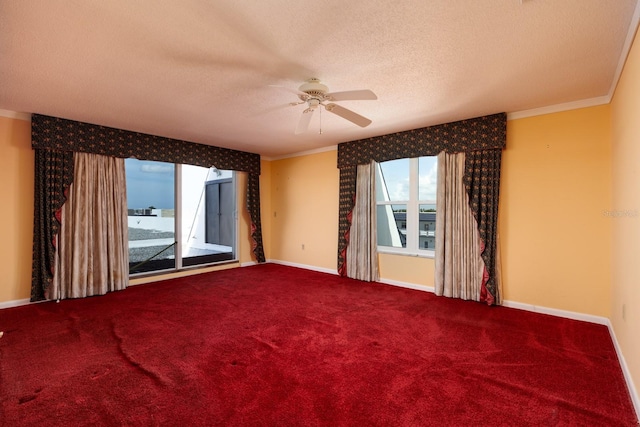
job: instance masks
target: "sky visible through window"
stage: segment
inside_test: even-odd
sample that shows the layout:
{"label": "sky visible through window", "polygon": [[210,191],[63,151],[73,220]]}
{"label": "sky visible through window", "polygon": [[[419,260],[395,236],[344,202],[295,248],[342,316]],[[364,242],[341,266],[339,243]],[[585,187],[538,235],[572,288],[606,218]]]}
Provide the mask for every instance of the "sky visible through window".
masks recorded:
{"label": "sky visible through window", "polygon": [[[409,159],[399,159],[380,163],[389,195],[391,201],[409,201]],[[419,176],[419,196],[418,200],[425,201],[436,201],[437,165],[437,157],[419,157]]]}
{"label": "sky visible through window", "polygon": [[[175,194],[175,165],[171,163],[132,159],[125,159],[125,164],[127,188],[127,204],[129,209],[144,209],[152,206],[157,209],[175,209]],[[192,199],[198,200],[201,196],[205,182],[219,178],[229,178],[233,176],[231,171],[204,168],[195,166],[182,165],[183,200]]]}
{"label": "sky visible through window", "polygon": [[132,159],[125,159],[126,178],[127,186],[127,204],[129,209],[140,209],[152,207],[159,209],[174,209],[175,202],[174,197],[174,164],[161,162]]}

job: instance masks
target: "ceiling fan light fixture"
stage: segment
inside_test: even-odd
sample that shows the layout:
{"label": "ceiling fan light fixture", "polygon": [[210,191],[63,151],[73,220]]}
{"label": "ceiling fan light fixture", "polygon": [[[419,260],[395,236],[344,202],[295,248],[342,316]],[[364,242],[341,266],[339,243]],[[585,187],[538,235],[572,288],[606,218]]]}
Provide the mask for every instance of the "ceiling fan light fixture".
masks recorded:
{"label": "ceiling fan light fixture", "polygon": [[320,82],[320,80],[316,78],[310,78],[307,82],[303,84],[299,87],[299,91],[306,93],[312,96],[317,96],[321,98],[327,93],[328,87]]}

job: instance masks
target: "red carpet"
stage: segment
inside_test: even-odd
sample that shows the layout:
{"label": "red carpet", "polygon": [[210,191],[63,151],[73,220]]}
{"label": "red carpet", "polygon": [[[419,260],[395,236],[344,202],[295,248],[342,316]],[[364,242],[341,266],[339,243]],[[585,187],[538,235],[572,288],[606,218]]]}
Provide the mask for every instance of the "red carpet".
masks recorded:
{"label": "red carpet", "polygon": [[7,426],[79,426],[84,425],[175,426],[384,426],[636,426],[637,422],[607,327],[509,309],[436,297],[432,294],[378,284],[369,284],[325,274],[268,264],[138,286],[105,296],[0,310],[0,329],[6,332],[0,340],[0,424]]}

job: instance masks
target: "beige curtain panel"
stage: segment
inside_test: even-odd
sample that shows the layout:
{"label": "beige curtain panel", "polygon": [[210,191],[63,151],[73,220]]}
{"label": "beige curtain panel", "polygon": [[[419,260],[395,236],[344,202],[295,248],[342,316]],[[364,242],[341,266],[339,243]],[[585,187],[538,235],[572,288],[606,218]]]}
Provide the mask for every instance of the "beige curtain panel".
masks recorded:
{"label": "beige curtain panel", "polygon": [[465,153],[451,154],[441,152],[438,156],[438,180],[436,216],[435,283],[435,295],[479,301],[485,265],[481,255],[481,245],[477,223],[469,207],[468,195],[463,180],[465,168]]}
{"label": "beige curtain panel", "polygon": [[377,248],[377,230],[375,187],[375,162],[371,161],[368,165],[357,165],[356,194],[355,205],[353,211],[346,256],[347,272],[348,277],[365,281],[379,281],[379,274]]}
{"label": "beige curtain panel", "polygon": [[58,247],[56,253],[54,279],[48,295],[49,299],[78,298],[102,294],[127,288],[129,281],[128,228],[126,193],[126,183],[124,159],[93,154],[74,153],[74,181],[69,190],[68,198],[62,208],[62,227],[57,237]]}

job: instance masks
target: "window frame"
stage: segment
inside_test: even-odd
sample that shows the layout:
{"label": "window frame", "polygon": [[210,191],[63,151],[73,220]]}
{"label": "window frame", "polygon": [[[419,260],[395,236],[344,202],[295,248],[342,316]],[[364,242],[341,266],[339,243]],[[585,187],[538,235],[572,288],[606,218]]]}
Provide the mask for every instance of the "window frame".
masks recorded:
{"label": "window frame", "polygon": [[[376,250],[380,253],[431,258],[435,258],[435,248],[424,249],[420,247],[420,233],[419,214],[420,205],[427,204],[437,205],[437,200],[419,200],[419,161],[420,157],[409,158],[409,200],[402,200],[376,201],[376,206],[393,205],[406,205],[406,232],[405,236],[406,242],[406,247],[398,247],[378,245]],[[381,168],[380,164],[385,162],[376,162],[376,167]],[[420,156],[423,157],[438,157],[436,156]]]}
{"label": "window frame", "polygon": [[[231,259],[225,259],[200,263],[188,262],[185,266],[182,251],[182,176],[182,168],[184,164],[174,163],[175,167],[175,176],[174,180],[175,184],[174,193],[175,191],[175,205],[181,207],[175,210],[175,218],[174,229],[179,230],[176,234],[175,263],[175,268],[167,271],[179,271],[197,268],[212,266],[225,263],[238,262],[239,221],[238,208],[238,183],[236,171],[231,171],[232,186],[234,190],[233,202],[234,210],[233,209],[234,233],[232,255]],[[204,255],[203,257],[216,257],[213,255]],[[188,259],[194,259],[199,257],[185,257]],[[205,186],[207,181],[204,181]]]}
{"label": "window frame", "polygon": [[[182,223],[183,215],[182,168],[183,164],[179,163],[157,161],[161,163],[174,164],[174,239],[175,243],[174,252],[174,259],[166,259],[150,260],[149,263],[159,267],[151,270],[145,269],[133,273],[129,273],[129,278],[135,278],[165,274],[193,269],[202,268],[228,263],[238,262],[239,258],[238,254],[239,250],[238,246],[239,240],[238,188],[238,182],[237,171],[231,171],[232,175],[231,177],[234,194],[233,197],[233,205],[234,239],[231,258],[214,261],[199,263],[190,262],[184,263],[183,250]],[[187,257],[186,259],[193,259],[199,257]],[[172,263],[173,265],[165,267],[164,266]],[[131,269],[131,261],[129,265]]]}

